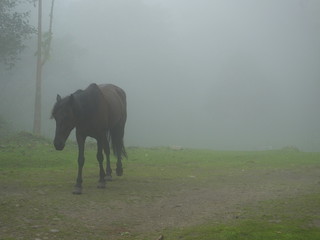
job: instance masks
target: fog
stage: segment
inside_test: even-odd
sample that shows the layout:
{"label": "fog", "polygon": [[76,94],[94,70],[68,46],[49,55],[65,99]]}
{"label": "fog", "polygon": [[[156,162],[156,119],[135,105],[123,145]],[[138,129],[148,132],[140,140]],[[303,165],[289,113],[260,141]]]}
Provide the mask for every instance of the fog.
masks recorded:
{"label": "fog", "polygon": [[[51,56],[43,71],[43,100],[42,134],[48,137],[53,137],[55,124],[49,117],[57,92],[63,96],[87,87],[91,83],[114,83],[127,92],[128,112],[125,139],[126,146],[176,146],[222,150],[261,150],[295,146],[304,151],[320,151],[320,2],[316,0],[183,0],[97,0],[93,1],[79,0],[56,0],[54,12],[53,37]],[[1,72],[0,114],[14,130],[32,131],[36,59],[34,55],[36,46],[36,36],[28,42],[28,47],[13,70]],[[44,18],[49,19],[50,1],[44,1]],[[36,9],[32,9],[32,21],[36,26]],[[47,29],[47,22],[42,28]]]}

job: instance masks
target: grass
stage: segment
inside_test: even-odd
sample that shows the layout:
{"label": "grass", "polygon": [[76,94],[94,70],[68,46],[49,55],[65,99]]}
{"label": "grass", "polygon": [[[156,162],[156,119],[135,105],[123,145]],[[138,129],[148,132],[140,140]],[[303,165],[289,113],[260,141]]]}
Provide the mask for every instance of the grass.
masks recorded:
{"label": "grass", "polygon": [[[253,152],[232,152],[192,149],[177,151],[167,148],[127,148],[129,159],[123,161],[125,175],[108,184],[106,191],[95,188],[98,178],[98,166],[95,156],[95,145],[88,144],[86,150],[86,160],[84,170],[84,193],[81,197],[70,194],[75,181],[77,164],[77,146],[73,143],[68,143],[65,151],[57,152],[47,140],[24,133],[0,143],[0,239],[155,239],[162,233],[166,239],[198,239],[202,240],[221,239],[279,239],[283,240],[308,239],[320,239],[320,174],[320,154],[285,150]],[[246,190],[252,188],[274,194],[273,197],[259,198],[241,202],[231,205],[229,217],[223,212],[212,218],[207,216],[203,221],[175,226],[168,224],[163,227],[156,226],[141,231],[139,211],[153,210],[152,205],[159,200],[174,199],[179,196],[179,190],[200,189],[214,189],[213,194],[226,193],[225,202],[228,202],[228,189],[242,189]],[[127,212],[133,215],[128,218],[124,209],[136,208],[138,212]],[[110,216],[99,216],[103,213],[123,214],[123,217]],[[107,225],[104,223],[108,217],[112,218]],[[114,166],[116,159],[111,159]],[[158,221],[154,217],[150,221]],[[184,219],[177,219],[183,223]],[[175,203],[179,209],[179,203]]]}
{"label": "grass", "polygon": [[277,224],[253,221],[244,221],[239,224],[213,226],[215,225],[207,225],[190,228],[179,233],[179,232],[174,233],[172,239],[182,239],[189,240],[193,239],[212,240],[212,239],[219,240],[241,240],[254,239],[267,240],[271,239],[278,240],[292,240],[315,239],[319,239],[320,236],[319,229],[315,228],[302,228],[298,225],[290,224],[289,225],[283,224]]}
{"label": "grass", "polygon": [[285,199],[274,201],[264,201],[255,206],[250,206],[245,209],[246,213],[238,219],[229,224],[217,224],[213,223],[190,227],[185,229],[177,230],[170,232],[171,238],[169,239],[182,239],[186,240],[197,239],[207,240],[211,239],[222,240],[239,240],[256,239],[267,240],[271,239],[286,240],[320,239],[320,226],[318,225],[311,224],[315,219],[320,220],[320,211],[319,207],[320,201],[320,194],[318,193],[289,199]]}

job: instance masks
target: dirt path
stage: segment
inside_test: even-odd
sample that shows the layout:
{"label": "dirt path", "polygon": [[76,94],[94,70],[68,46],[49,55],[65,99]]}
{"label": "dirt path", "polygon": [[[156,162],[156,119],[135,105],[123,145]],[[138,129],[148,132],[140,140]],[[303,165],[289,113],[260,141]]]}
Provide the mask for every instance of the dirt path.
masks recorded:
{"label": "dirt path", "polygon": [[[132,192],[123,198],[113,202],[103,203],[92,202],[85,208],[80,211],[74,211],[74,209],[64,210],[63,214],[65,214],[72,218],[80,219],[93,228],[105,226],[119,226],[121,231],[130,232],[147,232],[151,230],[158,232],[165,228],[190,226],[200,224],[209,221],[220,223],[228,220],[241,218],[243,214],[243,207],[252,205],[260,201],[288,198],[312,192],[319,188],[320,178],[319,169],[311,169],[299,170],[267,170],[253,173],[244,171],[236,176],[227,176],[209,179],[205,181],[197,181],[196,176],[190,176],[189,180],[180,182],[176,184],[171,183],[166,189],[152,194],[153,196],[137,193]],[[159,183],[149,183],[157,189]]]}

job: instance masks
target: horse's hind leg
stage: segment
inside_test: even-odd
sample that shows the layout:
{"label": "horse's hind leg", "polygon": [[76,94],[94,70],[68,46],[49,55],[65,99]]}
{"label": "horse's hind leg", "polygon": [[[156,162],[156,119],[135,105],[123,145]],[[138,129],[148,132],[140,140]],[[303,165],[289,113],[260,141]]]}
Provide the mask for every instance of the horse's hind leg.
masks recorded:
{"label": "horse's hind leg", "polygon": [[103,146],[104,147],[104,151],[106,155],[106,180],[108,181],[112,181],[112,171],[110,161],[110,149],[108,140],[106,138],[106,140]]}
{"label": "horse's hind leg", "polygon": [[117,164],[117,166],[116,170],[117,176],[122,176],[123,174],[122,162],[122,158],[120,157],[118,157]]}
{"label": "horse's hind leg", "polygon": [[117,157],[117,166],[116,170],[117,176],[122,176],[123,174],[122,160],[122,156],[123,154],[126,156],[124,148],[123,140],[124,132],[124,126],[120,124],[120,125],[113,129],[113,139],[115,147],[115,153]]}
{"label": "horse's hind leg", "polygon": [[121,137],[120,139],[116,139],[118,140],[116,149],[117,161],[116,165],[117,165],[116,171],[117,175],[117,176],[121,176],[123,175],[122,158],[123,141]]}
{"label": "horse's hind leg", "polygon": [[102,150],[103,142],[100,138],[98,141],[97,139],[97,147],[98,145],[97,154],[97,159],[99,163],[100,175],[100,177],[99,182],[97,187],[100,188],[105,188],[106,184],[105,183],[105,172],[103,166],[103,155]]}

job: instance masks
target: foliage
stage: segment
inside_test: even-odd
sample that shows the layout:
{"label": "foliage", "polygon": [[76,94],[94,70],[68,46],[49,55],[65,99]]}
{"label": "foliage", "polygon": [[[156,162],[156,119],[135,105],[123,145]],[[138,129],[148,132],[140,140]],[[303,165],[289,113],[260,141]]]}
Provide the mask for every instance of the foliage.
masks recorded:
{"label": "foliage", "polygon": [[5,122],[0,115],[0,130],[2,130],[4,128]]}
{"label": "foliage", "polygon": [[35,28],[29,24],[29,11],[19,12],[18,7],[24,2],[31,3],[31,1],[13,0],[0,0],[0,33],[1,31],[0,40],[0,62],[4,64],[9,67],[13,67],[18,58],[19,55],[25,47],[24,42],[29,37],[36,32]]}
{"label": "foliage", "polygon": [[11,130],[9,125],[8,122],[5,121],[1,115],[0,116],[0,141],[6,138],[7,137],[8,137],[12,130]]}

